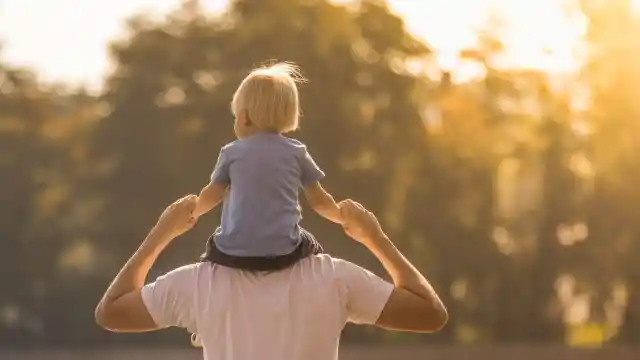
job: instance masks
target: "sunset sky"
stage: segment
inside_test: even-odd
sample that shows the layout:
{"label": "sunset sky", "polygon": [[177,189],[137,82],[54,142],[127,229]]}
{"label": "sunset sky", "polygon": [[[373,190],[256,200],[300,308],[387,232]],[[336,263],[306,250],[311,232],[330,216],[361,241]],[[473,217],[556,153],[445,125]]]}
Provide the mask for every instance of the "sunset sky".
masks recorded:
{"label": "sunset sky", "polygon": [[[106,47],[108,41],[122,35],[122,19],[136,12],[145,11],[159,15],[177,6],[178,0],[0,0],[0,41],[3,45],[2,58],[9,63],[35,68],[44,80],[63,81],[74,83],[86,83],[97,89],[108,66]],[[507,21],[506,40],[509,50],[506,62],[511,66],[533,67],[553,71],[565,71],[576,67],[575,47],[581,35],[582,28],[579,21],[569,21],[566,12],[561,5],[565,0],[448,0],[444,1],[420,0],[388,0],[393,9],[404,18],[410,30],[425,40],[438,52],[440,61],[450,66],[459,49],[473,43],[475,30],[485,21],[491,9],[498,10]],[[205,9],[213,11],[224,7],[227,0],[201,0]],[[544,49],[552,54],[544,56]]]}

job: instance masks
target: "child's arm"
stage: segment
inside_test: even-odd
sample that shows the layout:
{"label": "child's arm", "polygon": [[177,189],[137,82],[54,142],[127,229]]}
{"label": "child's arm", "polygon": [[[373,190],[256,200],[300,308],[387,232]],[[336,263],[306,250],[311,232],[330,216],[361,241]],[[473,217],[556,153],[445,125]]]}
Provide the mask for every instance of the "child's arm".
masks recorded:
{"label": "child's arm", "polygon": [[199,195],[193,215],[196,218],[210,211],[218,205],[222,201],[228,186],[227,185],[210,182],[201,191]]}
{"label": "child's arm", "polygon": [[214,208],[223,200],[225,193],[230,184],[229,168],[230,164],[228,152],[232,150],[231,143],[222,148],[220,151],[216,165],[211,176],[210,181],[201,191],[194,211],[193,216],[197,218],[212,210]]}
{"label": "child's arm", "polygon": [[342,219],[339,206],[335,201],[331,194],[325,191],[318,181],[304,188],[305,197],[314,211],[325,218],[335,223],[342,224]]}

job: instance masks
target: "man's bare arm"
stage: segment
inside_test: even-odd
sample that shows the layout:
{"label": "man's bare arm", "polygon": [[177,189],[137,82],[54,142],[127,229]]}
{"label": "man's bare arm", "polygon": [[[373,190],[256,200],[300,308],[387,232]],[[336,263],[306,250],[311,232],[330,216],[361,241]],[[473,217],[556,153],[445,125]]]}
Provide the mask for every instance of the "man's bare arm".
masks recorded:
{"label": "man's bare arm", "polygon": [[448,316],[444,305],[428,281],[399,251],[388,238],[382,237],[371,242],[370,250],[377,257],[391,277],[395,287],[376,324],[387,329],[420,332],[435,332],[439,330],[446,324]]}
{"label": "man's bare arm", "polygon": [[169,241],[161,234],[153,230],[140,247],[119,272],[107,290],[96,308],[95,315],[96,322],[105,329],[116,332],[140,332],[156,330],[158,327],[144,305],[140,291],[144,284],[145,280],[152,265],[156,260],[159,254]]}
{"label": "man's bare arm", "polygon": [[446,324],[448,316],[444,305],[425,277],[405,258],[384,233],[374,215],[359,204],[349,200],[339,203],[344,221],[343,226],[348,235],[364,245],[372,252],[383,265],[391,277],[395,287],[376,323],[378,326],[393,330],[419,332],[435,332],[439,330]]}
{"label": "man's bare arm", "polygon": [[170,205],[163,213],[157,223],[135,253],[131,257],[116,276],[106,291],[95,310],[95,321],[102,327],[108,330],[118,332],[139,332],[155,330],[159,328],[149,313],[142,299],[141,291],[150,269],[159,255],[171,241],[192,227],[195,223],[192,213],[196,202],[196,196],[187,196]]}

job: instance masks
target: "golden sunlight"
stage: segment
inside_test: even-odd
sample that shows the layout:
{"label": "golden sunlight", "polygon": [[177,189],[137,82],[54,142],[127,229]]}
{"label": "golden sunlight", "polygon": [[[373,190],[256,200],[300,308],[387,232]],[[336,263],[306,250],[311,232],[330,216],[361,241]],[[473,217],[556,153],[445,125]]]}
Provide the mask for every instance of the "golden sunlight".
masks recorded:
{"label": "golden sunlight", "polygon": [[[457,0],[437,1],[415,0],[388,0],[392,9],[406,21],[408,29],[430,44],[437,54],[440,64],[453,64],[460,50],[473,44],[479,28],[485,26],[490,14],[497,14],[504,19],[505,24],[500,33],[507,46],[507,51],[504,57],[504,65],[512,67],[528,67],[551,71],[571,71],[576,69],[579,63],[579,57],[576,51],[584,27],[575,9],[573,16],[568,16],[562,5],[566,0]],[[179,4],[179,0],[130,0],[126,2],[85,2],[74,0],[52,0],[42,3],[38,0],[24,0],[7,3],[0,16],[0,30],[3,34],[3,58],[10,62],[32,67],[45,79],[72,82],[88,82],[97,87],[109,65],[105,45],[113,38],[121,35],[122,19],[132,13],[142,9],[151,13],[164,13]],[[209,11],[218,11],[227,4],[227,0],[201,0],[203,8]],[[65,52],[55,51],[53,47],[64,46]],[[38,13],[29,10],[36,7],[42,9]],[[78,26],[88,30],[77,32]],[[44,15],[56,12],[56,17]],[[337,2],[346,2],[351,0],[333,0]],[[34,23],[41,24],[36,28],[32,27]],[[633,0],[637,6],[640,0]]]}
{"label": "golden sunlight", "polygon": [[552,72],[561,71],[574,71],[579,67],[580,61],[579,45],[584,29],[584,24],[577,11],[567,11],[562,0],[451,0],[444,2],[434,2],[406,0],[389,0],[390,5],[406,21],[408,28],[430,44],[437,52],[439,62],[452,63],[460,50],[473,44],[478,29],[493,25],[486,23],[491,16],[498,17],[501,21],[496,30],[506,45],[506,51],[502,65],[508,66],[533,68]]}

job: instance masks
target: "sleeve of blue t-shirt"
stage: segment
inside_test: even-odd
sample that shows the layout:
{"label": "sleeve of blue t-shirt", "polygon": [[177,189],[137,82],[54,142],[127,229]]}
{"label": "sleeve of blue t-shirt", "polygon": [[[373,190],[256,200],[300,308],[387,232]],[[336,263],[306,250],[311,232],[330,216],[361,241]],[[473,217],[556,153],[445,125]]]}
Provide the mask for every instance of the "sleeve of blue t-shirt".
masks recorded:
{"label": "sleeve of blue t-shirt", "polygon": [[307,187],[324,178],[325,174],[319,167],[315,162],[309,153],[306,147],[303,147],[303,153],[301,157],[300,163],[301,173],[301,183],[303,187]]}
{"label": "sleeve of blue t-shirt", "polygon": [[230,168],[229,150],[227,146],[225,146],[220,151],[216,165],[211,176],[211,182],[215,184],[224,185],[229,185],[230,183],[229,166]]}

